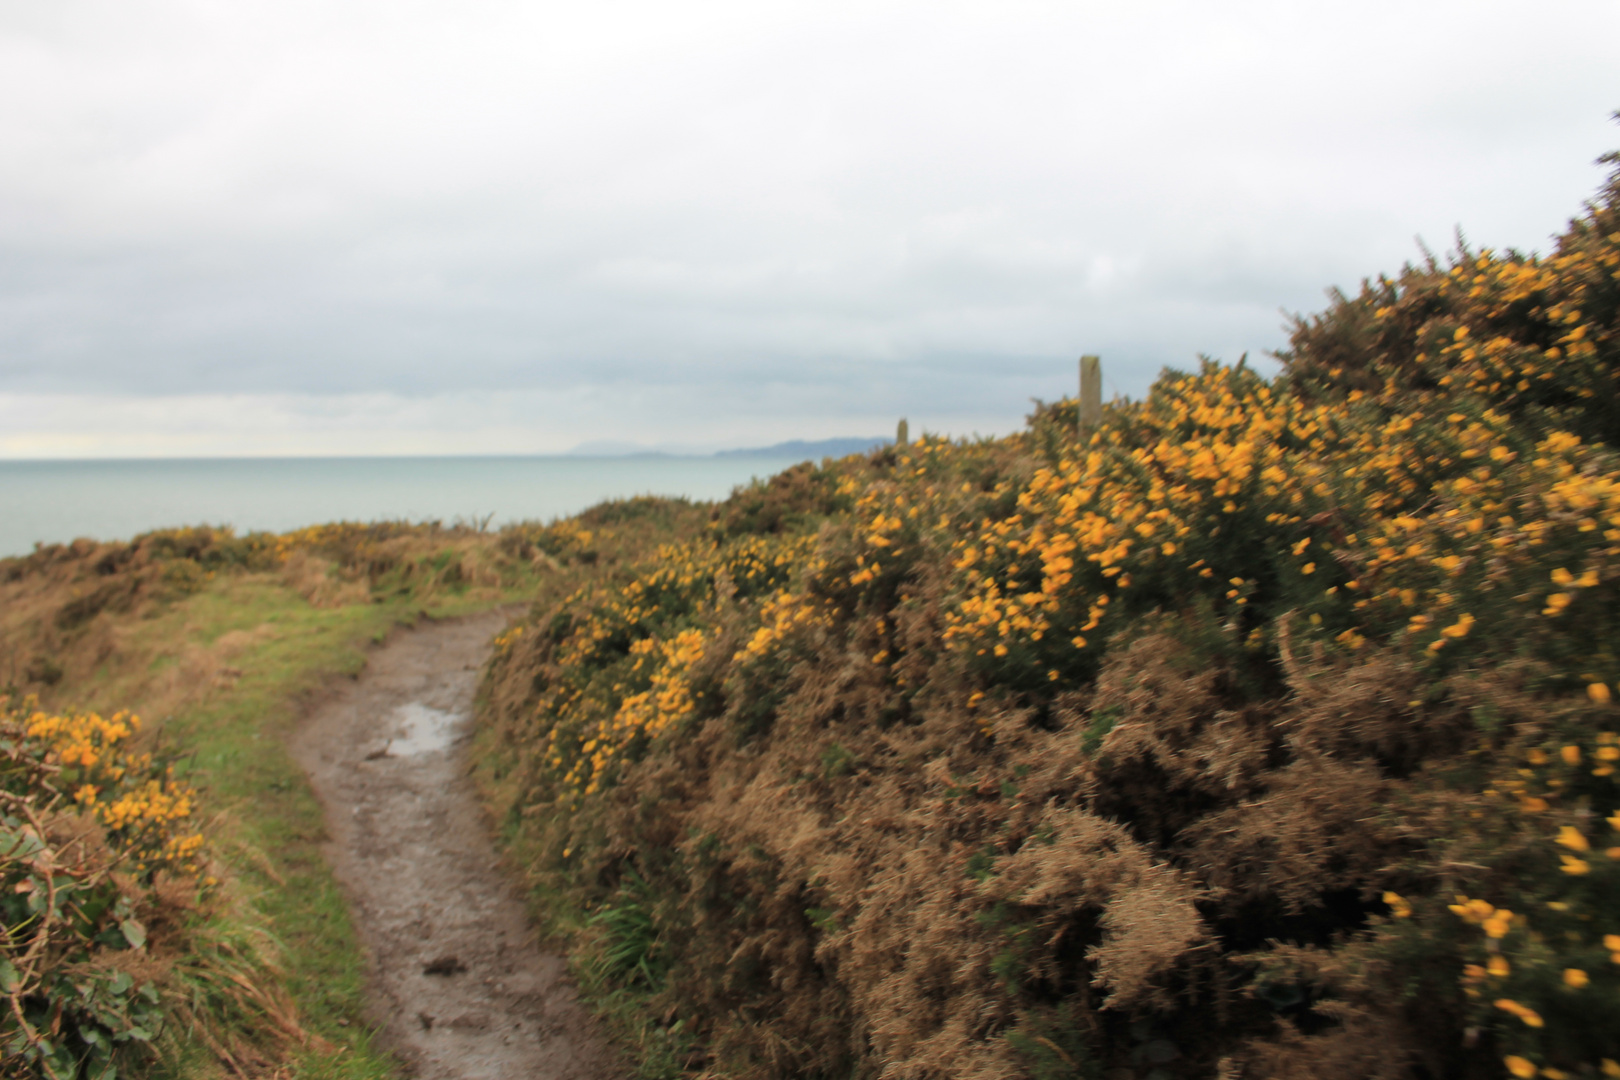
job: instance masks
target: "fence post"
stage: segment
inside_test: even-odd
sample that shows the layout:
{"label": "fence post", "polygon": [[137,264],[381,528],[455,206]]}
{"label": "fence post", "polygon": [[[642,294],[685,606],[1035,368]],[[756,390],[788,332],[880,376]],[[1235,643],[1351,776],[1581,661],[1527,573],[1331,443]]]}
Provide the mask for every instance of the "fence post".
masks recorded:
{"label": "fence post", "polygon": [[1100,358],[1095,355],[1083,355],[1079,361],[1079,381],[1078,432],[1083,439],[1100,423],[1102,384]]}
{"label": "fence post", "polygon": [[907,419],[901,418],[898,423],[896,437],[896,446],[898,447],[907,445],[909,433]]}

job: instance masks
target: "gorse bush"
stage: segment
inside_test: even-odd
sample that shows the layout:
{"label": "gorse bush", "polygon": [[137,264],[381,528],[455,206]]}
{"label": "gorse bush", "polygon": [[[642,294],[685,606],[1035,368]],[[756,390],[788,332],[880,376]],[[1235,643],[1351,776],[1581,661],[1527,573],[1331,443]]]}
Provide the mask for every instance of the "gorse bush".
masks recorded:
{"label": "gorse bush", "polygon": [[207,836],[220,820],[201,821],[198,791],[177,775],[174,757],[140,749],[155,742],[137,717],[40,709],[33,698],[0,697],[0,1077],[111,1080],[119,1075],[188,1075],[211,1060],[238,1075],[257,1075],[299,1056],[330,1056],[334,1049],[303,1028],[263,919],[246,906],[233,879],[211,854]]}
{"label": "gorse bush", "polygon": [[142,951],[148,934],[136,911],[146,905],[156,873],[196,856],[196,838],[173,829],[190,815],[189,793],[164,779],[147,776],[149,761],[126,759],[118,749],[137,723],[134,717],[56,716],[9,707],[0,716],[0,776],[0,973],[0,992],[6,995],[6,1013],[0,1021],[7,1075],[65,1077],[115,1075],[114,1054],[125,1043],[150,1044],[160,1032],[163,1017],[155,984],[132,975],[122,954]]}
{"label": "gorse bush", "polygon": [[[161,1036],[196,1032],[220,1003],[255,987],[241,976],[222,992],[203,988],[214,959],[193,948],[209,939],[208,913],[219,900],[195,819],[195,793],[149,754],[131,753],[128,743],[140,726],[136,716],[60,715],[37,710],[29,701],[0,703],[0,1030],[1,1074],[9,1077],[108,1078],[149,1066]],[[237,950],[240,965],[253,975],[253,959]]]}
{"label": "gorse bush", "polygon": [[1620,722],[1612,696],[1620,689],[1620,172],[1547,256],[1469,250],[1374,281],[1297,326],[1277,377],[1207,361],[1196,373],[1167,372],[1141,402],[1115,402],[1083,440],[1070,403],[1039,407],[1023,434],[972,443],[929,438],[754,485],[717,510],[709,532],[542,607],[504,638],[486,685],[487,777],[544,894],[599,914],[599,966],[649,989],[649,1012],[702,1037],[687,1068],[736,1077],[1620,1077]]}

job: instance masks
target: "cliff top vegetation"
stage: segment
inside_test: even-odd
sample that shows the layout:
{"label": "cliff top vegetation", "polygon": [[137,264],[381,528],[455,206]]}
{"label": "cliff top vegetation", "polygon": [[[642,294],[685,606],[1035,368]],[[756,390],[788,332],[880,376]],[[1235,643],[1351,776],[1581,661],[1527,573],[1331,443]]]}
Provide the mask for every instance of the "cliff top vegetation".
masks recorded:
{"label": "cliff top vegetation", "polygon": [[[482,780],[554,926],[578,936],[582,974],[641,1042],[646,1074],[767,1078],[1576,1077],[1620,1075],[1620,716],[1620,626],[1620,172],[1544,254],[1466,249],[1371,280],[1296,326],[1276,377],[1213,362],[1162,377],[1142,401],[1114,401],[1095,430],[1077,433],[1074,402],[1038,406],[1023,433],[982,442],[935,438],[790,471],[736,494],[703,527],[639,563],[584,575],[502,636],[485,688]],[[635,521],[563,522],[546,535],[565,564]]]}

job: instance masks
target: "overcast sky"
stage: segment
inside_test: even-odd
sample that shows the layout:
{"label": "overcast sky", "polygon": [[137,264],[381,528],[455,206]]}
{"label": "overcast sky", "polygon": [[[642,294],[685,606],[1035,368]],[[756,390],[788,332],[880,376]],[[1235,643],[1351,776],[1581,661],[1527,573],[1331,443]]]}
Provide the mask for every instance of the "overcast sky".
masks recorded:
{"label": "overcast sky", "polygon": [[895,418],[954,435],[1016,428],[1031,399],[1070,392],[1078,353],[1101,353],[1110,390],[1139,396],[1160,368],[1281,348],[1285,313],[1319,310],[1324,293],[1418,257],[1415,237],[1444,252],[1459,225],[1474,244],[1543,249],[1603,178],[1593,158],[1620,143],[1620,3],[1609,1],[1374,3],[809,2],[565,3],[395,0],[0,0],[0,457],[557,452],[594,439],[707,448],[892,431]]}

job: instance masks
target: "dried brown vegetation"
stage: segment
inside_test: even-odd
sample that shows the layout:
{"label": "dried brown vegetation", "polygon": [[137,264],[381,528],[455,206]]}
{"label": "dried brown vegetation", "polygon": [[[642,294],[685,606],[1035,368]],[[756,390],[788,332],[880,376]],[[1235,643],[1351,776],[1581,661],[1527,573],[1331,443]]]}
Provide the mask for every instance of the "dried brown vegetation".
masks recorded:
{"label": "dried brown vegetation", "polygon": [[560,927],[582,910],[585,966],[644,1003],[649,1071],[744,1078],[1446,1078],[1620,1075],[1620,748],[1609,687],[1620,681],[1614,590],[1620,586],[1620,472],[1611,445],[1620,356],[1620,174],[1547,258],[1474,251],[1373,283],[1300,328],[1277,380],[1218,365],[1162,378],[1144,402],[1116,402],[1085,441],[1075,438],[1073,404],[1037,410],[1026,433],[979,444],[934,439],[786,474],[718,507],[709,533],[578,584],[503,636],[484,691],[483,777],[515,851]]}
{"label": "dried brown vegetation", "polygon": [[[1224,1060],[1237,1076],[1410,1076],[1422,1037],[1385,981],[1333,948],[1383,907],[1377,894],[1404,881],[1397,867],[1454,829],[1443,790],[1425,782],[1424,767],[1451,757],[1410,741],[1413,670],[1388,654],[1342,668],[1298,670],[1297,678],[1330,688],[1256,706],[1233,688],[1235,676],[1161,631],[1114,651],[1090,692],[1059,695],[1043,718],[1015,701],[968,710],[915,702],[904,722],[883,721],[897,694],[875,677],[866,646],[836,652],[826,638],[805,645],[766,737],[739,746],[734,716],[708,718],[679,746],[628,767],[607,799],[568,818],[531,817],[535,848],[566,868],[565,847],[590,851],[590,861],[572,870],[596,895],[612,895],[628,866],[669,891],[651,902],[677,942],[660,1001],[709,1025],[707,1052],[728,1076],[863,1075],[984,1078],[1084,1075],[1095,1065],[1180,1076]],[[490,698],[503,719],[532,715],[536,672],[544,679],[551,642],[539,637],[515,650]],[[1299,995],[1278,1005],[1253,994],[1261,959],[1275,984]]]}

